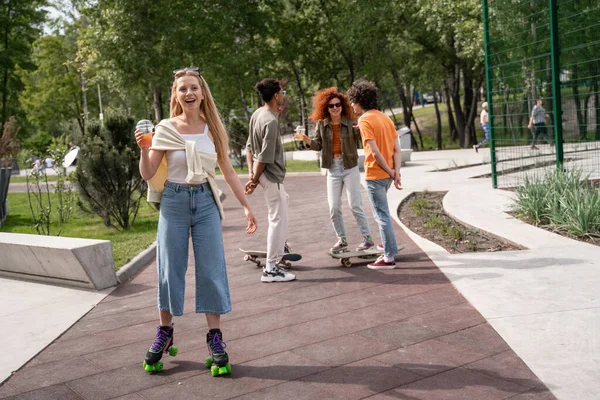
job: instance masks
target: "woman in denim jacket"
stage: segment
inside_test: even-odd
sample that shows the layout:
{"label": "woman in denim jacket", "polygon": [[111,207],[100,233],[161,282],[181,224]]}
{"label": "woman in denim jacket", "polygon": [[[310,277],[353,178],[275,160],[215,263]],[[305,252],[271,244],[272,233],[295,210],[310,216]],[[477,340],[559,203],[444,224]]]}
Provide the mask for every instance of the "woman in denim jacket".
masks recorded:
{"label": "woman in denim jacket", "polygon": [[327,169],[327,180],[328,200],[332,224],[338,239],[336,243],[331,247],[331,252],[341,252],[348,251],[347,236],[342,214],[341,201],[342,193],[345,188],[349,204],[363,239],[361,243],[355,250],[365,250],[374,246],[370,233],[369,223],[363,210],[358,163],[357,141],[361,138],[359,131],[353,128],[355,124],[353,111],[345,95],[337,91],[336,86],[318,91],[313,98],[313,112],[309,118],[317,123],[314,134],[309,137],[300,132],[296,132],[296,138],[301,140],[313,150],[321,152],[321,168]]}

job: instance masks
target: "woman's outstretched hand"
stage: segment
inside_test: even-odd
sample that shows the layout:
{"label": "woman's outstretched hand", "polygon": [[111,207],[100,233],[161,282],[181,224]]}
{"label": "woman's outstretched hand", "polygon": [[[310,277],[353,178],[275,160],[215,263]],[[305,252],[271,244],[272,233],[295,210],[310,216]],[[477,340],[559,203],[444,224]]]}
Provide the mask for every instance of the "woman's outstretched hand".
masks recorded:
{"label": "woman's outstretched hand", "polygon": [[246,230],[247,234],[251,234],[255,232],[257,228],[257,223],[255,218],[251,210],[247,208],[245,210],[245,217],[248,223]]}

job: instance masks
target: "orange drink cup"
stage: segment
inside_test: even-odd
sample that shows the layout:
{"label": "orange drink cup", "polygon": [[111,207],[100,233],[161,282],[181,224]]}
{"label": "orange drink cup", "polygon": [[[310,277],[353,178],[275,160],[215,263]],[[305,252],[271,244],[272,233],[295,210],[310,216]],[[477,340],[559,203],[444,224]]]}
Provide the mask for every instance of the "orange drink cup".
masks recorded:
{"label": "orange drink cup", "polygon": [[151,121],[147,120],[141,120],[136,124],[136,129],[141,131],[144,133],[140,142],[140,146],[143,148],[147,148],[151,147],[152,143],[153,131],[154,127]]}
{"label": "orange drink cup", "polygon": [[151,147],[153,134],[152,132],[148,133],[143,134],[142,139],[140,142],[140,146],[144,148],[148,148]]}

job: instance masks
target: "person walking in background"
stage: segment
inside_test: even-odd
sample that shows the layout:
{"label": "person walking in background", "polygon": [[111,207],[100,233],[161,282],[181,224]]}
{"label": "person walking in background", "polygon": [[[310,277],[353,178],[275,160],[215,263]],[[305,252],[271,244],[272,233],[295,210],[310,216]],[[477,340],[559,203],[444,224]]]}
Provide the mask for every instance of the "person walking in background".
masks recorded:
{"label": "person walking in background", "polygon": [[532,132],[532,142],[531,149],[538,149],[535,145],[537,141],[538,136],[542,136],[548,144],[552,144],[552,143],[547,134],[546,120],[549,116],[542,105],[543,101],[543,97],[539,97],[536,102],[536,104],[533,108],[531,114],[529,122],[528,127]]}
{"label": "person walking in background", "polygon": [[357,114],[362,114],[358,120],[358,125],[362,136],[365,155],[365,175],[367,190],[372,207],[374,216],[378,225],[383,243],[384,253],[375,262],[368,264],[368,268],[377,270],[382,269],[394,269],[396,265],[394,257],[398,250],[394,230],[387,199],[387,192],[393,181],[395,188],[401,191],[401,177],[400,173],[401,159],[401,151],[396,130],[393,121],[386,115],[378,110],[378,90],[375,84],[369,81],[359,80],[352,85],[347,92],[353,111]]}
{"label": "person walking in background", "polygon": [[136,130],[135,135],[141,154],[139,167],[142,178],[148,181],[148,202],[160,203],[157,242],[157,255],[159,324],[156,337],[145,357],[144,368],[149,372],[162,370],[161,354],[168,352],[175,356],[173,317],[183,315],[190,234],[194,253],[196,294],[196,313],[205,313],[208,330],[206,338],[210,356],[206,361],[207,366],[212,366],[212,374],[230,373],[231,368],[220,328],[220,316],[231,311],[231,305],[222,233],[223,210],[218,195],[215,179],[215,169],[217,164],[230,188],[244,209],[247,222],[246,233],[253,233],[256,229],[256,221],[241,183],[231,164],[228,154],[228,138],[207,84],[196,68],[185,68],[174,72],[170,108],[170,119],[165,119],[158,124],[150,147],[142,142],[144,132]]}
{"label": "person walking in background", "polygon": [[257,186],[262,186],[268,211],[268,218],[267,251],[266,262],[261,278],[261,282],[285,282],[294,280],[296,276],[280,268],[277,264],[284,255],[288,231],[288,207],[289,197],[285,190],[283,183],[286,174],[285,155],[279,129],[278,114],[285,101],[285,92],[277,79],[267,78],[257,83],[255,87],[265,104],[254,112],[249,122],[249,135],[246,147],[246,152],[249,174],[249,178],[245,188],[248,195],[252,194]]}
{"label": "person walking in background", "polygon": [[484,132],[484,139],[479,143],[473,146],[473,147],[477,153],[479,148],[480,147],[489,141],[489,137],[490,133],[489,133],[488,110],[488,104],[487,102],[483,102],[481,106],[482,106],[482,110],[480,116],[480,121],[482,128]]}
{"label": "person walking in background", "polygon": [[366,250],[374,246],[367,218],[363,210],[358,159],[357,142],[360,138],[360,132],[352,127],[356,124],[353,111],[345,95],[337,91],[337,87],[331,87],[317,92],[312,99],[313,105],[313,112],[309,118],[317,123],[314,134],[310,137],[301,132],[296,132],[296,139],[302,140],[311,150],[321,151],[321,168],[327,169],[327,190],[329,207],[332,225],[337,236],[337,241],[331,248],[331,252],[342,252],[347,251],[348,243],[342,212],[341,202],[342,194],[345,189],[349,204],[363,239],[356,251]]}

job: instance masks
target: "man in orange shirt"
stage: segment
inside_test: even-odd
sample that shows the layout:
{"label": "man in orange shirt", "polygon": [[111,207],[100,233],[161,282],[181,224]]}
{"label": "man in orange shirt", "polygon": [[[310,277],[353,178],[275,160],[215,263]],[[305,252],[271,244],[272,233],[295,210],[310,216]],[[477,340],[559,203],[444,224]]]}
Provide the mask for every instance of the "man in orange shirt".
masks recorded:
{"label": "man in orange shirt", "polygon": [[373,82],[359,80],[351,86],[347,93],[353,109],[356,114],[362,114],[358,120],[359,127],[363,141],[365,156],[364,163],[368,196],[371,202],[375,219],[379,227],[385,253],[374,262],[368,265],[369,269],[394,269],[396,265],[394,256],[398,251],[393,225],[393,221],[390,215],[387,199],[387,192],[393,181],[395,188],[401,190],[401,177],[400,173],[401,159],[401,151],[398,141],[398,137],[394,124],[390,118],[378,110],[378,90]]}

